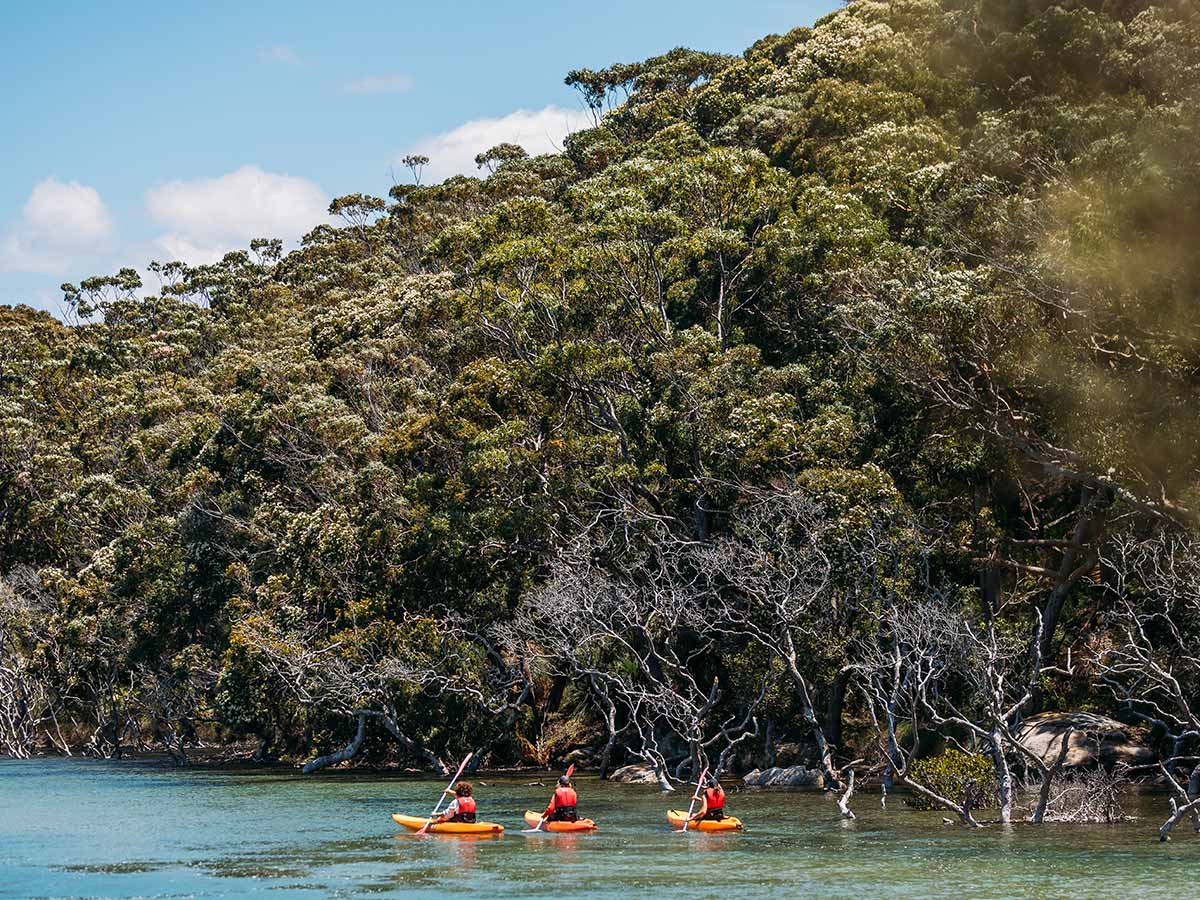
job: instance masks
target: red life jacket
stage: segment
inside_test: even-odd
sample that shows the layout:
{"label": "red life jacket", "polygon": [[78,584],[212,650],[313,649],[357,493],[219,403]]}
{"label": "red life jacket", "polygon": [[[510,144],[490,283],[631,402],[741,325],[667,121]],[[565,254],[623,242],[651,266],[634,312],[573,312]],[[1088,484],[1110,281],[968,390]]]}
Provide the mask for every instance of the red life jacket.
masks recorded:
{"label": "red life jacket", "polygon": [[722,788],[718,787],[705,789],[705,803],[709,811],[719,810],[723,810],[725,803],[725,793]]}
{"label": "red life jacket", "polygon": [[548,818],[552,821],[577,821],[577,816],[576,808],[577,804],[577,795],[573,788],[561,786],[555,789],[552,802],[552,810]]}
{"label": "red life jacket", "polygon": [[554,805],[556,809],[565,807],[574,808],[577,806],[577,795],[574,789],[567,787],[557,787],[554,793]]}
{"label": "red life jacket", "polygon": [[457,822],[474,823],[476,818],[476,800],[472,797],[461,796],[456,798],[457,807],[457,811],[452,821]]}

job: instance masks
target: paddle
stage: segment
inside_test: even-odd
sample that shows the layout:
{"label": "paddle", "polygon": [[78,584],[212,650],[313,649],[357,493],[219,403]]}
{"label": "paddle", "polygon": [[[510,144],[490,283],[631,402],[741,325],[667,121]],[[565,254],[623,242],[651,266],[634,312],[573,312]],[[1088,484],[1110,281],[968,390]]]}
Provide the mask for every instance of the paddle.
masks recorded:
{"label": "paddle", "polygon": [[695,804],[704,788],[705,780],[710,767],[706,766],[701,773],[697,783],[696,791],[693,795],[686,819],[684,821],[683,827],[676,830],[682,834],[687,831],[691,820]]}
{"label": "paddle", "polygon": [[428,820],[416,833],[424,835],[436,816],[437,816],[445,796],[451,792],[455,784],[459,779],[473,755],[473,751],[468,753],[460,765],[449,785],[440,796]]}
{"label": "paddle", "polygon": [[[541,830],[541,829],[547,818],[543,815],[539,820],[538,824],[532,829],[524,829],[522,833],[535,833]],[[566,777],[569,779],[572,775],[575,769],[575,765],[573,762],[566,771]]]}

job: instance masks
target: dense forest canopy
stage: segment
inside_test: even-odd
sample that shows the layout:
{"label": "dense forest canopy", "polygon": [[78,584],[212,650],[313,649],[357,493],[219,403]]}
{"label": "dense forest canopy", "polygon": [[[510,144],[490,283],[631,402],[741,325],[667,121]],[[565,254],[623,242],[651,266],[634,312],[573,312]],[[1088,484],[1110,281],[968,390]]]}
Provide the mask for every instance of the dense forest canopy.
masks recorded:
{"label": "dense forest canopy", "polygon": [[656,57],[567,75],[596,120],[553,156],[530,157],[514,144],[480,149],[480,175],[423,185],[421,157],[387,199],[357,194],[333,201],[343,227],[317,226],[292,253],[267,237],[213,265],[154,264],[162,288],[149,292],[132,270],[64,286],[72,323],[21,307],[0,309],[0,741],[10,754],[52,745],[106,754],[153,742],[182,757],[200,740],[256,739],[261,756],[303,760],[330,750],[433,764],[473,747],[492,763],[549,762],[577,748],[654,765],[664,783],[706,760],[749,765],[791,740],[832,784],[852,757],[881,760],[903,781],[916,729],[978,740],[1003,784],[1013,768],[1036,768],[1012,738],[1023,717],[1042,710],[1093,709],[1141,726],[1165,760],[1199,753],[1200,260],[1200,12],[1186,0],[858,0],[809,27],[763,38],[738,57],[679,48]]}

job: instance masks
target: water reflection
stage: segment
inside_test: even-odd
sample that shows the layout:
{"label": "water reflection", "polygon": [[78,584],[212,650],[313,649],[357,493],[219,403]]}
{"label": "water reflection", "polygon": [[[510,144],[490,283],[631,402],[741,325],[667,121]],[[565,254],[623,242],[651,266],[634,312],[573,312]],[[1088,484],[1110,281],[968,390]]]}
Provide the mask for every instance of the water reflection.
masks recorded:
{"label": "water reflection", "polygon": [[580,840],[586,841],[591,838],[586,834],[538,832],[531,834],[526,834],[527,839],[526,846],[530,852],[554,855],[560,857],[563,862],[573,861],[580,847]]}
{"label": "water reflection", "polygon": [[679,836],[689,842],[689,849],[693,852],[706,855],[733,851],[737,849],[736,843],[741,835],[737,832],[687,832],[687,837]]}

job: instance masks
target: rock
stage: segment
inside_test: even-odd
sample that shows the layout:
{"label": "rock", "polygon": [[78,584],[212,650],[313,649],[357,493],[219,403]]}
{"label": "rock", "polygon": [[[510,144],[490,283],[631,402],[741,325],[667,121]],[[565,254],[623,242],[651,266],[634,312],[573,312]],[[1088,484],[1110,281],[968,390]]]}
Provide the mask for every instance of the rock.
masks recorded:
{"label": "rock", "polygon": [[658,785],[658,778],[653,767],[637,764],[623,766],[613,771],[609,777],[609,781],[616,783],[637,784],[649,784]]}
{"label": "rock", "polygon": [[568,753],[562,758],[561,762],[567,765],[575,764],[577,765],[590,766],[594,764],[596,760],[596,753],[590,748],[583,747],[573,750]]}
{"label": "rock", "polygon": [[774,767],[763,770],[756,769],[744,776],[743,781],[747,786],[766,787],[824,787],[824,776],[819,770],[809,769],[801,765],[783,768]]}
{"label": "rock", "polygon": [[1031,716],[1023,721],[1017,736],[1023,746],[1038,755],[1049,765],[1055,762],[1061,749],[1061,740],[1068,727],[1074,727],[1064,765],[1070,767],[1091,767],[1099,764],[1109,769],[1118,764],[1133,766],[1153,764],[1157,757],[1154,752],[1139,741],[1128,726],[1106,716],[1077,711],[1073,712],[1047,712]]}

